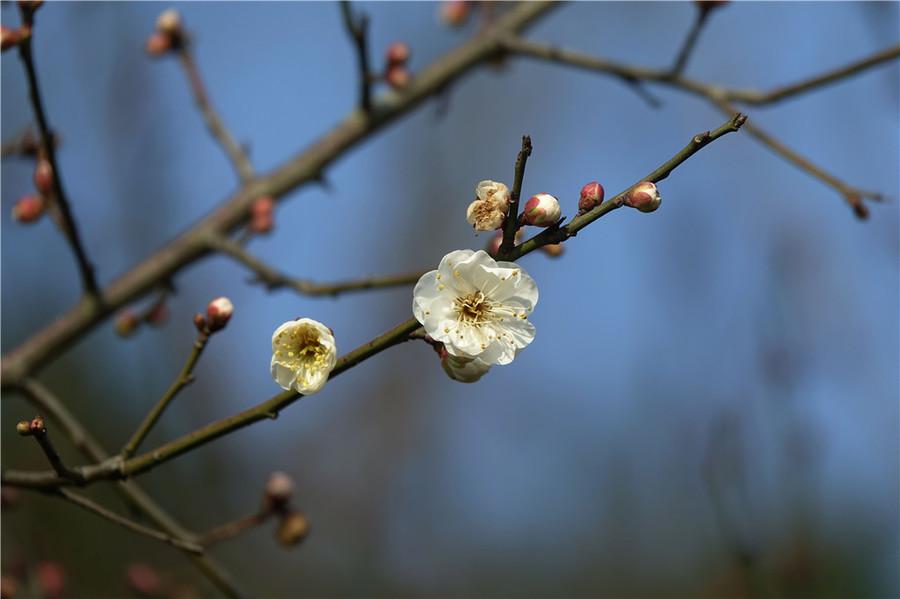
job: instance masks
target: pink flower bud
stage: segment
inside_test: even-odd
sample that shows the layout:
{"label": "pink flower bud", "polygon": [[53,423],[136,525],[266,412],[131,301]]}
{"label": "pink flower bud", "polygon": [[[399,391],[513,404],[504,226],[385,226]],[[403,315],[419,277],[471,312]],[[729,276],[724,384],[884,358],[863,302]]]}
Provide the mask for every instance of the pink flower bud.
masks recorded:
{"label": "pink flower bud", "polygon": [[463,25],[468,18],[471,11],[471,2],[467,0],[449,0],[443,2],[440,9],[440,17],[442,22],[448,26],[455,27]]}
{"label": "pink flower bud", "polygon": [[159,57],[164,55],[172,49],[173,45],[170,37],[161,33],[157,32],[150,35],[146,42],[145,48],[148,54],[153,57]]}
{"label": "pink flower bud", "polygon": [[263,234],[271,232],[274,228],[274,218],[270,215],[266,216],[256,216],[252,217],[248,226],[252,233]]}
{"label": "pink flower bud", "polygon": [[552,195],[545,193],[540,193],[530,198],[526,203],[524,209],[524,219],[527,224],[535,226],[547,227],[557,223],[561,216],[561,210],[558,200]]}
{"label": "pink flower bud", "polygon": [[233,304],[227,297],[218,297],[210,302],[207,307],[207,324],[210,332],[214,332],[224,328],[232,316],[233,310]]}
{"label": "pink flower bud", "polygon": [[4,51],[16,46],[20,42],[21,38],[19,30],[10,28],[5,26],[0,26],[0,48]]}
{"label": "pink flower bud", "polygon": [[591,181],[582,187],[578,204],[579,212],[586,213],[602,203],[604,198],[604,188],[596,181]]}
{"label": "pink flower bud", "polygon": [[291,477],[283,472],[274,472],[271,475],[265,487],[265,499],[268,504],[275,509],[283,509],[288,503],[293,495],[294,483]]}
{"label": "pink flower bud", "polygon": [[12,211],[12,217],[17,221],[23,223],[32,223],[41,218],[45,211],[46,207],[46,202],[40,195],[26,195],[19,199],[14,205]]}
{"label": "pink flower bud", "polygon": [[400,89],[408,85],[411,79],[411,75],[408,69],[401,65],[389,67],[385,74],[385,80],[393,89]]}
{"label": "pink flower bud", "polygon": [[179,35],[181,32],[182,24],[180,15],[178,11],[170,8],[164,11],[157,17],[156,24],[156,30],[160,33],[171,37]]}
{"label": "pink flower bud", "polygon": [[33,175],[33,180],[36,188],[40,193],[45,195],[52,192],[54,180],[53,169],[49,160],[42,158],[37,161]]}
{"label": "pink flower bud", "polygon": [[128,566],[126,572],[126,577],[129,585],[133,590],[142,595],[149,596],[154,596],[160,594],[163,586],[160,578],[156,571],[147,564],[139,563],[133,563]]}
{"label": "pink flower bud", "polygon": [[117,317],[114,324],[116,333],[121,337],[128,337],[135,333],[140,323],[138,316],[133,311],[126,309],[121,312]]}
{"label": "pink flower bud", "polygon": [[62,599],[65,589],[65,573],[61,564],[53,561],[45,561],[38,564],[36,568],[36,577],[43,599]]}
{"label": "pink flower bud", "polygon": [[207,323],[205,318],[201,313],[196,313],[193,318],[193,322],[198,332],[204,332],[207,328]]}
{"label": "pink flower bud", "polygon": [[409,59],[411,54],[409,46],[403,42],[393,42],[388,48],[386,52],[386,61],[388,69],[397,66],[405,66]]}
{"label": "pink flower bud", "polygon": [[496,257],[503,239],[503,231],[498,231],[488,242],[485,249],[491,257]]}
{"label": "pink flower bud", "polygon": [[310,528],[308,519],[299,511],[295,511],[288,514],[283,518],[276,532],[276,537],[279,543],[287,547],[295,545],[299,543],[308,536]]}
{"label": "pink flower bud", "polygon": [[661,197],[655,184],[651,182],[641,182],[629,191],[625,199],[625,204],[644,212],[653,212],[661,205]]}
{"label": "pink flower bud", "polygon": [[274,200],[271,196],[261,196],[254,201],[251,206],[250,211],[252,217],[269,216],[273,215],[275,203]]}

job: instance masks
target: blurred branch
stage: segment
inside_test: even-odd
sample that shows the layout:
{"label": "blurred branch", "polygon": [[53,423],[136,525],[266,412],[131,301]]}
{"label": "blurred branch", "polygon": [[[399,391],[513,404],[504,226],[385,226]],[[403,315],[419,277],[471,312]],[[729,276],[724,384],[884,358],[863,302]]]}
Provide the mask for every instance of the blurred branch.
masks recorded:
{"label": "blurred branch", "polygon": [[256,282],[262,282],[269,291],[287,287],[302,295],[317,296],[335,296],[347,292],[411,285],[415,284],[425,271],[401,275],[364,278],[334,283],[318,283],[309,280],[293,278],[282,273],[249,253],[237,242],[224,237],[220,237],[211,242],[212,247],[243,265],[256,275]]}
{"label": "blurred branch", "polygon": [[59,210],[61,228],[75,256],[85,292],[89,295],[92,302],[99,298],[99,289],[92,265],[88,258],[70,207],[69,201],[62,183],[59,166],[56,157],[55,139],[48,124],[37,76],[32,46],[34,33],[33,22],[34,8],[20,6],[23,20],[27,25],[27,29],[23,28],[23,40],[18,44],[19,54],[25,68],[29,91],[29,97],[37,123],[40,137],[40,151],[45,155],[52,168],[52,180],[54,201]]}
{"label": "blurred branch", "polygon": [[[16,388],[27,400],[52,419],[64,435],[87,459],[96,463],[106,460],[109,455],[53,393],[36,380],[27,379]],[[192,538],[192,534],[183,527],[133,481],[120,481],[113,487],[126,501],[131,508],[143,515],[170,536],[178,538]],[[191,561],[216,588],[227,597],[241,597],[242,593],[233,585],[227,572],[209,556],[201,556],[190,552],[186,552]]]}
{"label": "blurred branch", "polygon": [[[772,136],[751,123],[747,124],[746,131],[778,155],[802,170],[837,190],[851,207],[858,218],[865,219],[869,217],[869,211],[862,198],[879,201],[883,199],[881,194],[853,187],[847,184],[811,162]],[[735,108],[725,101],[721,101],[716,104],[724,113],[732,112]]]}
{"label": "blurred branch", "polygon": [[[17,430],[24,436],[31,436],[36,440],[51,466],[58,476],[71,480],[74,484],[79,484],[83,481],[79,473],[66,467],[57,451],[50,440],[43,418],[39,416],[32,420],[19,423]],[[25,425],[23,430],[21,429],[22,425]]]}
{"label": "blurred branch", "polygon": [[267,521],[275,513],[270,509],[263,509],[254,513],[216,527],[200,537],[200,541],[203,547],[208,547],[215,544],[235,537],[247,530],[260,525]]}
{"label": "blurred branch", "polygon": [[178,375],[167,390],[146,416],[119,454],[125,458],[132,456],[142,442],[150,432],[165,410],[181,390],[194,381],[193,371],[209,339],[210,333],[205,328],[199,331],[186,361]]}
{"label": "blurred branch", "polygon": [[373,79],[369,63],[369,59],[367,46],[368,18],[367,14],[360,14],[358,18],[354,18],[349,0],[340,0],[339,4],[345,29],[353,41],[357,52],[359,87],[359,106],[365,113],[369,113],[372,107],[371,96],[371,84]]}
{"label": "blurred branch", "polygon": [[186,41],[178,46],[178,57],[187,77],[196,104],[201,113],[209,131],[225,152],[236,170],[242,183],[246,183],[254,178],[254,170],[245,150],[230,133],[213,107],[191,50],[190,44]]}
{"label": "blurred branch", "polygon": [[86,497],[66,489],[61,488],[48,492],[49,495],[61,497],[74,504],[107,520],[139,534],[168,544],[194,554],[203,554],[203,548],[195,542],[173,536],[157,530],[147,527],[121,516]]}
{"label": "blurred branch", "polygon": [[[41,140],[37,138],[31,128],[27,128],[12,138],[7,140],[2,143],[2,150],[0,150],[0,155],[3,159],[17,157],[28,158],[33,159],[37,156],[41,148]],[[51,137],[54,148],[58,147],[59,143],[58,136],[51,133]]]}
{"label": "blurred branch", "polygon": [[445,89],[464,74],[496,55],[505,39],[519,32],[553,8],[556,4],[549,2],[527,2],[518,4],[497,20],[492,26],[434,62],[415,76],[402,94],[392,94],[380,100],[377,111],[365,119],[356,110],[304,151],[269,173],[248,183],[211,213],[175,239],[137,265],[104,289],[102,306],[83,300],[59,318],[2,357],[2,380],[10,385],[30,375],[124,305],[156,287],[160,281],[171,279],[176,272],[209,254],[209,239],[235,230],[248,219],[250,206],[258,198],[265,195],[278,199],[304,184],[320,180],[325,169],[352,148],[400,117],[409,113],[427,99]]}
{"label": "blurred branch", "polygon": [[[775,88],[767,92],[752,90],[726,88],[685,78],[672,71],[632,66],[548,45],[540,44],[518,38],[511,38],[505,42],[505,49],[512,53],[615,76],[626,81],[644,81],[673,87],[702,97],[727,114],[737,111],[729,102],[754,105],[772,104],[841,80],[900,57],[900,45],[890,47],[862,60],[831,70],[796,83]],[[863,190],[850,186],[802,157],[772,136],[750,124],[748,132],[778,154],[802,170],[809,173],[839,191],[860,219],[868,217],[868,210],[863,203],[863,198],[879,200],[881,196],[877,193]]]}
{"label": "blurred branch", "polygon": [[695,19],[686,37],[670,72],[671,76],[678,76],[683,71],[692,52],[701,31],[708,20],[711,10],[701,4],[694,2],[696,8]]}
{"label": "blurred branch", "polygon": [[509,211],[503,224],[503,238],[498,253],[502,256],[508,255],[514,246],[516,233],[520,226],[518,215],[518,208],[527,161],[532,151],[531,138],[526,135],[522,137],[521,149],[516,157],[513,187],[511,191]]}
{"label": "blurred branch", "polygon": [[[114,458],[96,465],[82,467],[79,471],[86,481],[92,481],[136,476],[176,457],[230,433],[265,419],[275,419],[281,411],[302,397],[294,391],[284,391],[253,407],[231,416],[212,423],[145,453],[125,460]],[[547,230],[511,250],[512,259],[516,259],[549,243],[556,243],[575,235],[578,231],[607,213],[622,206],[628,189],[590,211],[575,218],[566,226]],[[412,334],[421,327],[416,318],[410,318],[387,332],[341,357],[329,377],[333,378],[390,347],[420,336]],[[704,147],[723,136],[739,129],[747,118],[739,113],[718,128],[694,136],[687,146],[641,181],[662,181],[677,167]],[[72,483],[52,472],[4,471],[2,478],[3,484],[40,488],[68,485]]]}

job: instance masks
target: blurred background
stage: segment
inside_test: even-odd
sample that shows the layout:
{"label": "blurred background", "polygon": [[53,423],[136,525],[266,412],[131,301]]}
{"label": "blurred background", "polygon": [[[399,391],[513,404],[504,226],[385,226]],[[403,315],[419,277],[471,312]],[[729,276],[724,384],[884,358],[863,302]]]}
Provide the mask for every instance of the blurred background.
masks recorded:
{"label": "blurred background", "polygon": [[[213,550],[251,596],[894,597],[898,584],[898,296],[898,66],[894,63],[782,104],[746,110],[753,121],[841,179],[890,197],[861,223],[836,192],[771,154],[747,134],[730,135],[692,158],[661,185],[664,201],[658,212],[616,211],[569,242],[558,260],[536,252],[521,263],[540,285],[536,341],[511,364],[468,386],[449,380],[426,344],[408,343],[369,360],[269,422],[259,423],[157,468],[139,479],[159,502],[198,531],[255,510],[270,472],[283,469],[297,482],[296,502],[313,524],[307,542],[289,551],[276,544],[269,524]],[[725,120],[703,100],[654,86],[663,106],[654,110],[617,80],[516,58],[476,72],[341,158],[327,173],[331,187],[305,186],[279,204],[275,233],[250,243],[250,250],[291,274],[324,281],[433,268],[449,250],[484,246],[463,218],[478,180],[511,181],[521,134],[534,138],[523,193],[553,192],[573,216],[580,186],[597,178],[611,196],[668,159],[693,135]],[[39,12],[35,52],[51,124],[63,137],[58,160],[78,221],[102,282],[107,283],[206,213],[237,187],[231,167],[205,130],[175,58],[149,59],[143,46],[163,3],[50,3]],[[120,446],[180,369],[194,335],[191,317],[216,295],[230,296],[237,308],[228,329],[213,339],[196,371],[197,380],[171,407],[148,441],[156,445],[277,393],[268,371],[271,332],[286,319],[308,315],[333,327],[341,354],[410,317],[411,288],[316,299],[249,286],[245,269],[217,256],[181,271],[167,324],[122,340],[107,321],[40,376],[112,451]],[[195,53],[215,106],[263,173],[298,152],[346,115],[356,101],[356,59],[334,3],[208,3],[176,4],[195,37]],[[713,14],[685,74],[724,85],[766,89],[862,58],[900,40],[897,3],[734,3]],[[23,493],[15,510],[3,510],[3,573],[49,559],[64,565],[69,597],[127,597],[126,565],[148,563],[170,582],[203,597],[215,593],[180,553],[55,500]],[[8,216],[14,199],[31,190],[31,165],[15,159],[2,164],[2,349],[6,353],[76,302],[80,287],[71,253],[49,220],[25,227]],[[527,36],[640,65],[669,66],[696,14],[692,3],[576,3],[551,12]],[[458,30],[441,25],[436,3],[358,3],[371,17],[371,50],[376,63],[394,39],[411,45],[413,73],[478,31],[477,19]],[[34,410],[15,394],[2,401],[2,467],[47,468],[39,449],[9,431]],[[2,60],[2,132],[5,140],[32,122],[21,63],[11,51]],[[118,497],[98,485],[89,494],[122,511]],[[72,464],[81,457],[58,434],[57,445]],[[4,5],[3,22],[18,24],[15,5]]]}

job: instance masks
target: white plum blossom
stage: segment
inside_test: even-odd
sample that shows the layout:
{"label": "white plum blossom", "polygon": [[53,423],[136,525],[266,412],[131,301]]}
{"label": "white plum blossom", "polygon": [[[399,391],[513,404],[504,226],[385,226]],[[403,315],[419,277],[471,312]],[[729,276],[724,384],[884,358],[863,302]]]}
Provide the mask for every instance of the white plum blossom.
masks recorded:
{"label": "white plum blossom", "polygon": [[452,379],[459,382],[468,383],[476,382],[484,376],[490,369],[491,365],[478,358],[470,359],[454,356],[448,353],[441,358],[441,365],[448,376]]}
{"label": "white plum blossom", "polygon": [[467,207],[467,222],[473,226],[477,231],[492,231],[501,227],[509,211],[510,192],[505,184],[489,180],[485,180],[478,183],[476,187],[476,199]]}
{"label": "white plum blossom", "polygon": [[292,389],[303,395],[310,395],[319,391],[325,384],[336,363],[336,347],[334,338],[330,329],[321,323],[308,318],[298,318],[284,323],[275,330],[272,339],[271,373],[276,382],[286,390]]}
{"label": "white plum blossom", "polygon": [[510,262],[496,262],[486,251],[456,250],[443,257],[437,270],[430,271],[420,278],[414,290],[413,313],[428,335],[443,344],[450,355],[469,360],[479,359],[486,364],[509,364],[518,352],[533,341],[535,328],[527,319],[538,300],[538,291],[534,280],[517,264]]}

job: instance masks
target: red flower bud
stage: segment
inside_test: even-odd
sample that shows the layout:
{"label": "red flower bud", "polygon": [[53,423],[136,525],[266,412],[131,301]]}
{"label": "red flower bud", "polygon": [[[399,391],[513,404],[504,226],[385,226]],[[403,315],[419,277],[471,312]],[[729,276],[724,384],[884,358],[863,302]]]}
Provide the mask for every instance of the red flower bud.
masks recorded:
{"label": "red flower bud", "polygon": [[393,66],[388,68],[385,74],[385,80],[393,89],[400,89],[408,85],[411,79],[411,73],[403,66]]}
{"label": "red flower bud", "polygon": [[157,32],[155,32],[147,39],[145,48],[148,54],[153,57],[159,57],[164,55],[172,49],[173,45],[170,36]]}
{"label": "red flower bud", "polygon": [[65,573],[61,564],[53,561],[45,561],[38,564],[36,568],[36,577],[43,599],[61,599],[65,590]]}
{"label": "red flower bud", "polygon": [[583,186],[581,190],[578,205],[580,213],[584,213],[589,211],[603,202],[604,196],[604,188],[596,181],[591,181]]}
{"label": "red flower bud", "polygon": [[17,45],[21,38],[19,30],[10,28],[5,26],[0,26],[0,49],[1,47],[3,52]]}
{"label": "red flower bud", "polygon": [[405,66],[409,59],[411,54],[409,46],[402,42],[393,42],[388,48],[386,52],[386,58],[387,68],[389,69],[396,66]]}
{"label": "red flower bud", "polygon": [[443,2],[440,9],[440,17],[443,23],[449,26],[455,27],[463,25],[469,17],[472,8],[470,0],[449,0]]}
{"label": "red flower bud", "polygon": [[561,216],[561,210],[558,200],[552,195],[545,193],[541,193],[533,196],[526,202],[523,213],[525,222],[530,225],[543,227],[547,227],[556,224],[559,220]]}
{"label": "red flower bud", "polygon": [[207,326],[206,320],[202,314],[198,313],[193,317],[193,322],[198,332],[202,332],[206,330]]}
{"label": "red flower bud", "polygon": [[252,217],[269,216],[273,215],[275,203],[274,200],[271,196],[261,196],[254,201],[251,206],[250,211]]}
{"label": "red flower bud", "polygon": [[233,310],[233,304],[227,297],[218,297],[210,302],[207,307],[206,314],[207,318],[206,320],[209,331],[214,332],[224,328],[232,316]]}
{"label": "red flower bud", "polygon": [[655,184],[651,182],[642,182],[637,185],[628,192],[624,203],[643,212],[653,212],[661,205],[661,197]]}
{"label": "red flower bud", "polygon": [[33,175],[34,184],[37,190],[44,195],[51,193],[53,190],[54,178],[53,169],[49,160],[42,158],[37,161]]}
{"label": "red flower bud", "polygon": [[126,572],[126,576],[129,585],[133,590],[142,595],[149,596],[154,596],[159,594],[162,589],[162,583],[160,578],[156,571],[148,565],[141,563],[133,563],[128,566]]}
{"label": "red flower bud", "polygon": [[12,211],[12,217],[17,221],[23,223],[31,223],[37,221],[44,214],[46,207],[46,202],[41,196],[35,195],[26,195],[19,199],[14,205]]}

